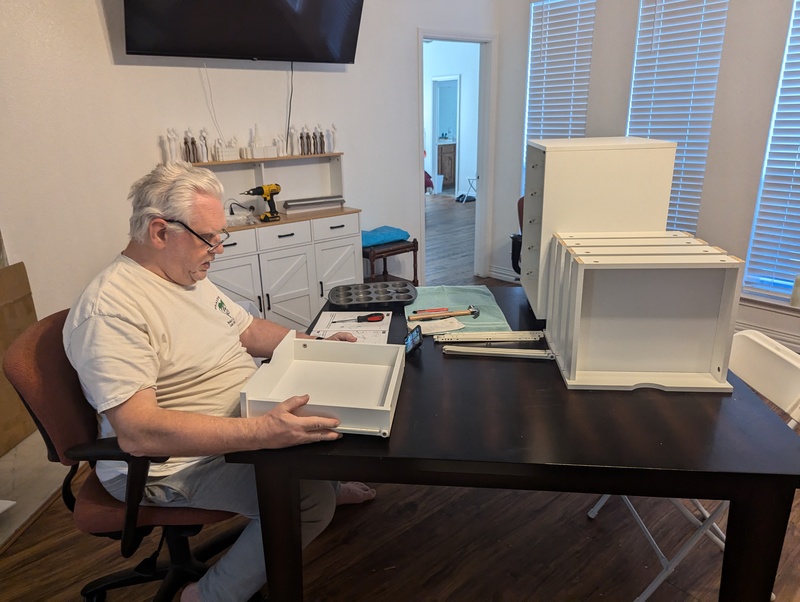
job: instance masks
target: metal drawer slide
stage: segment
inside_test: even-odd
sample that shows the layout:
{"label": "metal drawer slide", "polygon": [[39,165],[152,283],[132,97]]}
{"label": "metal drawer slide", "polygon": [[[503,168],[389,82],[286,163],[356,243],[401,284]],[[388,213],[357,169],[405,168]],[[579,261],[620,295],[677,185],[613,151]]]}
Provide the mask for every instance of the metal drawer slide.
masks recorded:
{"label": "metal drawer slide", "polygon": [[543,333],[539,331],[521,331],[515,332],[506,331],[502,332],[446,333],[434,335],[434,342],[486,343],[484,346],[450,345],[444,345],[442,349],[443,354],[526,358],[531,359],[555,359],[553,352],[548,349],[532,349],[501,347],[493,347],[492,343],[523,342],[537,341],[543,338]]}

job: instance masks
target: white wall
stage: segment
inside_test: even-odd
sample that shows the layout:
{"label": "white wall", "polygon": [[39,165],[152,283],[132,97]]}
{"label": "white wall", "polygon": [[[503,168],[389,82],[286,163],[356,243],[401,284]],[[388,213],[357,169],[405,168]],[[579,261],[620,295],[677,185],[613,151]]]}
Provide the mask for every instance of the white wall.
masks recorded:
{"label": "white wall", "polygon": [[[158,138],[170,127],[214,130],[204,88],[206,76],[211,84],[217,117],[224,134],[245,140],[255,122],[267,141],[284,128],[289,81],[288,64],[207,60],[181,59],[125,57],[122,35],[122,0],[4,0],[0,5],[0,206],[0,226],[9,262],[25,261],[40,317],[71,304],[85,283],[121,249],[127,241],[128,191],[130,184],[162,159]],[[484,223],[487,275],[511,278],[509,234],[517,231],[516,201],[520,193],[528,51],[529,4],[527,0],[366,0],[355,65],[344,66],[295,65],[293,123],[337,124],[339,148],[344,152],[344,185],[349,205],[361,208],[363,228],[393,224],[422,239],[422,138],[420,30],[431,36],[494,39],[489,65],[490,78],[485,121],[491,135],[484,148],[490,170],[480,175],[490,212]],[[698,235],[741,256],[745,255],[777,78],[790,18],[791,0],[730,3]],[[587,135],[624,135],[638,4],[637,0],[598,2],[591,78]],[[746,306],[740,314],[740,323],[786,333],[800,344],[800,320],[795,313]]]}
{"label": "white wall", "polygon": [[511,246],[510,235],[519,232],[517,202],[521,194],[523,150],[526,144],[525,127],[525,118],[527,91],[530,15],[529,1],[512,6],[504,1],[504,8],[499,17],[499,29],[503,36],[498,40],[496,62],[501,67],[495,70],[496,84],[499,93],[490,115],[496,135],[491,142],[495,146],[478,150],[488,152],[492,168],[488,174],[481,174],[481,179],[492,178],[483,184],[493,191],[491,221],[488,230],[491,234],[490,244],[490,275],[511,280],[517,276],[511,266]]}
{"label": "white wall", "polygon": [[[25,261],[40,317],[71,304],[86,282],[127,243],[128,191],[130,184],[162,160],[158,139],[170,126],[179,130],[207,128],[215,138],[204,81],[210,81],[217,118],[225,136],[246,140],[250,128],[257,122],[263,139],[269,140],[285,127],[289,64],[210,60],[183,59],[128,57],[123,53],[122,0],[4,0],[0,6],[0,171],[3,194],[0,204],[0,226],[10,262]],[[344,185],[348,205],[361,208],[364,229],[392,223],[421,239],[422,214],[420,77],[421,51],[418,35],[420,28],[446,33],[467,33],[501,40],[494,81],[496,105],[517,107],[491,117],[492,132],[521,131],[524,81],[507,73],[502,56],[525,56],[527,0],[366,0],[355,64],[346,66],[295,65],[292,121],[296,124],[337,124],[339,149],[344,153]],[[509,152],[499,144],[492,166],[513,164],[519,189],[519,148]],[[504,195],[500,187],[488,189],[491,197]]]}
{"label": "white wall", "polygon": [[638,16],[639,0],[616,0],[612,3],[602,2],[596,3],[595,20],[595,30],[592,42],[592,54],[589,87],[589,101],[587,109],[586,137],[622,136],[626,134],[628,112],[634,62]]}

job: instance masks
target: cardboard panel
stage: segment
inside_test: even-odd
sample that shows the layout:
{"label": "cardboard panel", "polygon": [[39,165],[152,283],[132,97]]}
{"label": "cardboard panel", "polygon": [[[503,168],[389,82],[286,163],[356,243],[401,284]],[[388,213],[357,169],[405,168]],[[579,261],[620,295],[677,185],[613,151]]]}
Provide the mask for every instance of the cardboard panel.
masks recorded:
{"label": "cardboard panel", "polygon": [[[28,278],[24,265],[22,262],[0,269],[0,361],[13,340],[26,328],[37,320]],[[18,444],[35,430],[35,426],[30,416],[12,386],[0,370],[0,457]]]}

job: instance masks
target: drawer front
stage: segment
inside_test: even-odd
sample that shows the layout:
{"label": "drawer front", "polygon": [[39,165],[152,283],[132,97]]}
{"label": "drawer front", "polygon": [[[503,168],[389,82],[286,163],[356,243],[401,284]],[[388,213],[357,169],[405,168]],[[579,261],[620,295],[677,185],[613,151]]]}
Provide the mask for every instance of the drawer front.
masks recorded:
{"label": "drawer front", "polygon": [[307,244],[311,242],[311,229],[309,221],[270,225],[258,229],[258,246],[261,251],[270,250],[302,244]]}
{"label": "drawer front", "polygon": [[255,253],[257,250],[255,230],[249,229],[232,232],[230,237],[222,246],[224,251],[219,259],[226,259],[250,253]]}
{"label": "drawer front", "polygon": [[356,235],[360,232],[359,223],[359,213],[354,213],[345,215],[322,218],[312,220],[313,228],[314,240],[319,241],[346,236]]}

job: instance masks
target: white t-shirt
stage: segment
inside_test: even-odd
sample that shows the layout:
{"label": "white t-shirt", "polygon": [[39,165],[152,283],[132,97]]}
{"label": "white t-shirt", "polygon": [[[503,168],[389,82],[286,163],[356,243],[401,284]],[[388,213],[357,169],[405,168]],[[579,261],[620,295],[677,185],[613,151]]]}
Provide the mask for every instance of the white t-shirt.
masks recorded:
{"label": "white t-shirt", "polygon": [[[175,284],[160,277],[129,258],[121,255],[89,284],[69,313],[63,333],[67,356],[78,373],[86,397],[99,414],[99,437],[116,436],[104,412],[130,399],[136,392],[151,387],[156,390],[157,403],[162,408],[222,416],[239,416],[239,391],[256,369],[253,359],[241,344],[239,336],[252,323],[253,317],[226,296],[207,278],[187,287]],[[162,464],[151,464],[150,476],[162,476],[174,473],[196,462],[201,458],[174,457]],[[97,462],[98,476],[103,482],[127,471],[125,462]]]}

